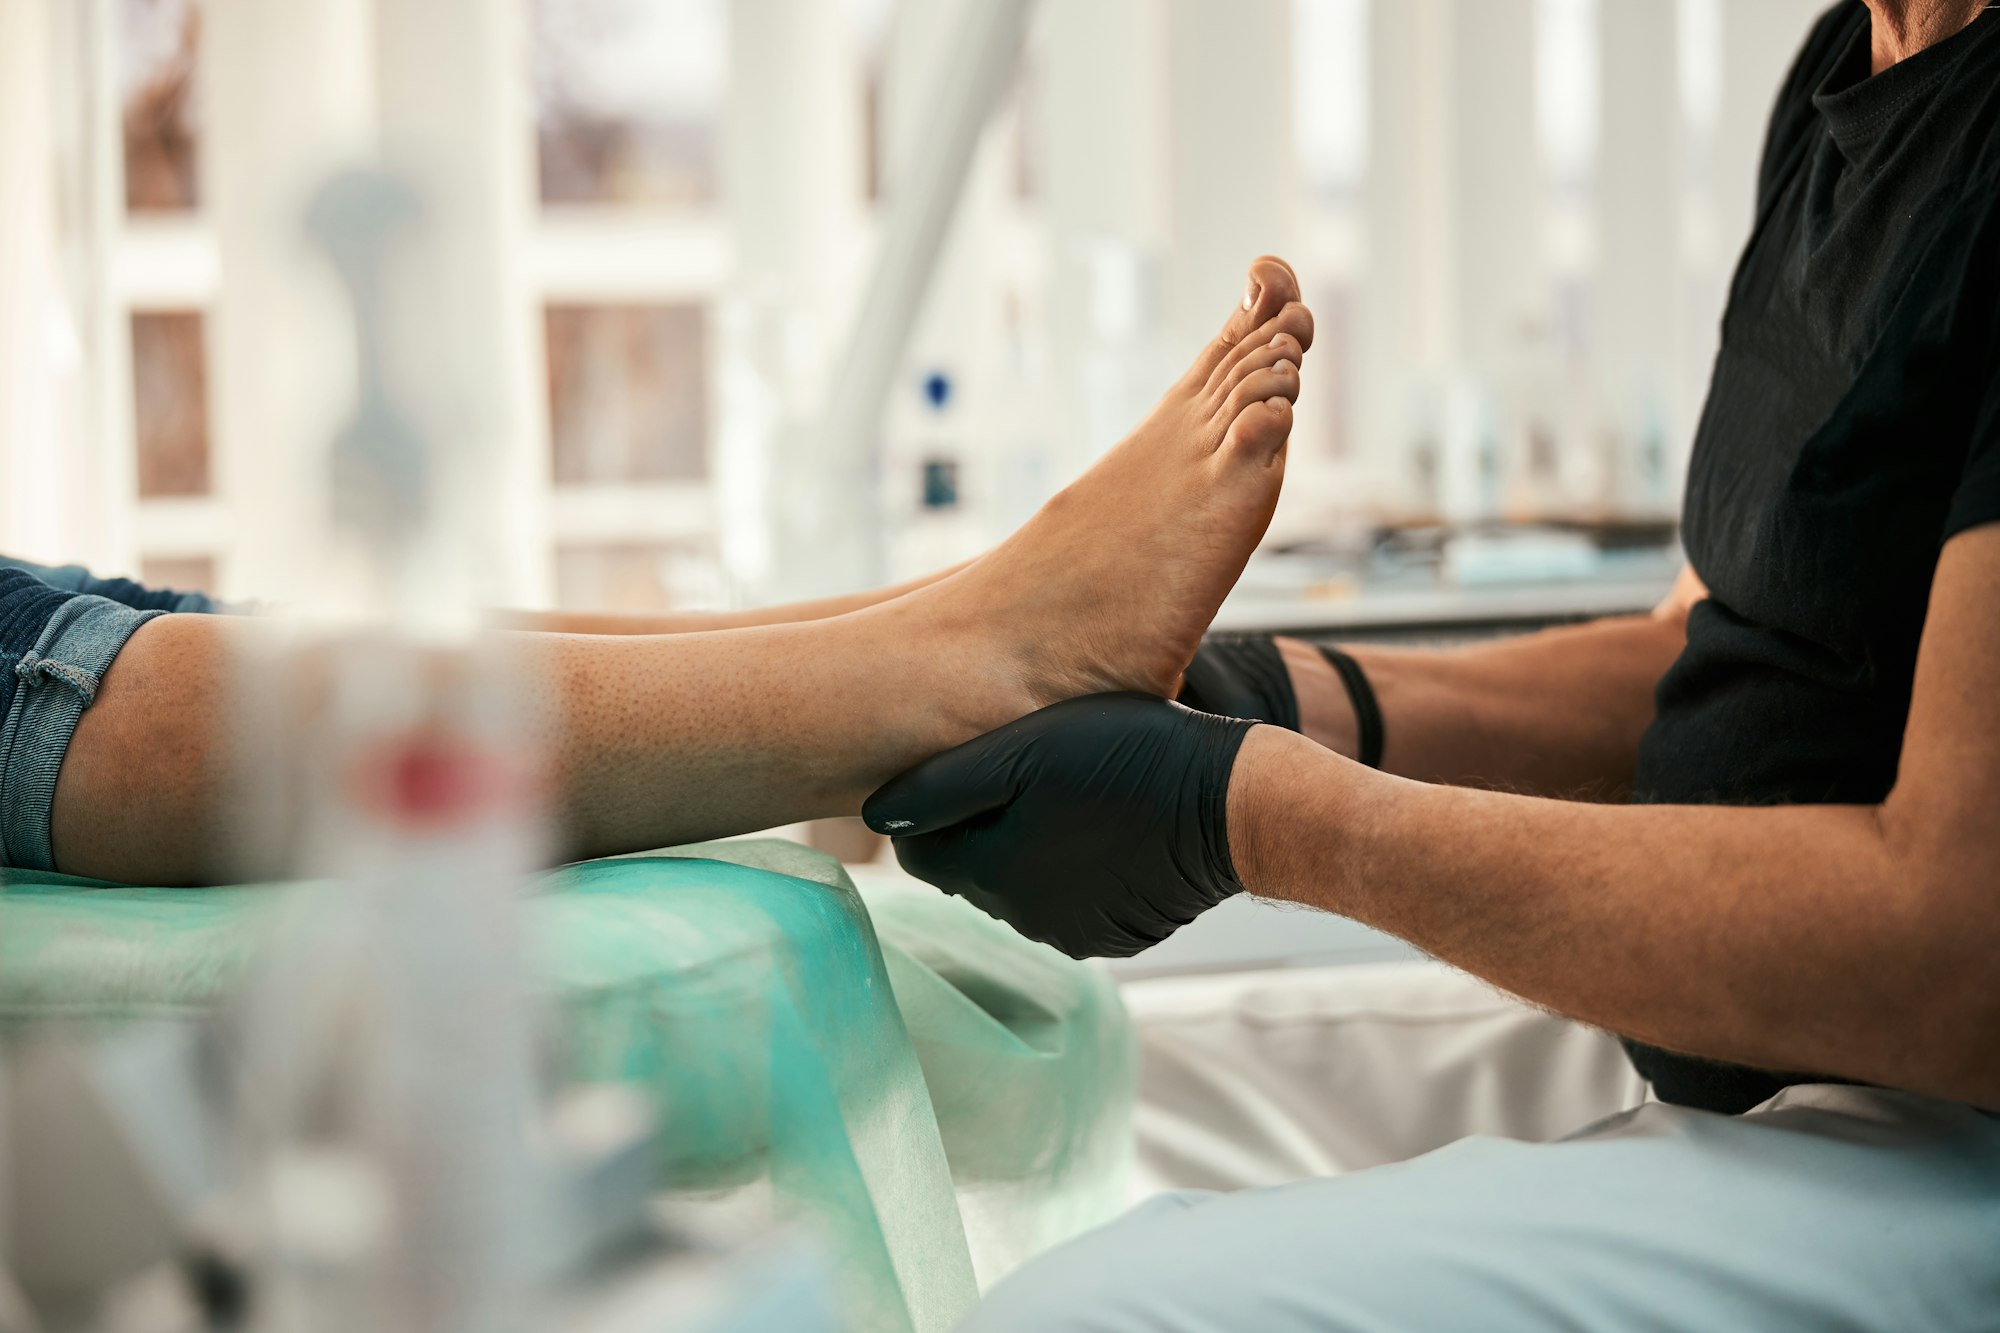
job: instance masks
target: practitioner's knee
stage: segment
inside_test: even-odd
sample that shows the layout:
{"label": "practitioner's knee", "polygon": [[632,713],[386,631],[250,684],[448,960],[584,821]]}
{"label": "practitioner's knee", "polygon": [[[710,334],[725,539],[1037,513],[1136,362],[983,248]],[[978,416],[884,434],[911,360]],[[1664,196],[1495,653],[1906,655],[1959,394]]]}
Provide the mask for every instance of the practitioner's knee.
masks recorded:
{"label": "practitioner's knee", "polygon": [[1490,1333],[1551,1327],[1812,1330],[1988,1329],[2000,1300],[2000,1274],[1989,1260],[2000,1237],[2000,1121],[1962,1106],[1852,1089],[1794,1089],[1794,1104],[1739,1118],[1649,1105],[1554,1145],[1471,1138],[1400,1165],[1156,1207],[1090,1234],[1032,1263],[1000,1285],[967,1327],[979,1333],[1054,1330],[1058,1333],[1338,1333],[1342,1330],[1475,1327]]}
{"label": "practitioner's knee", "polygon": [[960,1329],[960,1333],[1014,1333],[1019,1330],[1053,1333],[1148,1333],[1164,1328],[1203,1327],[1180,1322],[1162,1323],[1164,1310],[1188,1313],[1180,1288],[1188,1279],[1179,1257],[1162,1252],[1174,1239],[1173,1230],[1158,1224],[1191,1206],[1171,1196],[1152,1202],[1033,1261],[998,1285]]}
{"label": "practitioner's knee", "polygon": [[[1122,1218],[1039,1257],[996,1286],[959,1333],[1233,1333],[1251,1327],[1263,1333],[1338,1333],[1361,1326],[1302,1290],[1292,1290],[1281,1270],[1253,1260],[1260,1243],[1214,1205],[1223,1200],[1240,1209],[1245,1197],[1193,1192],[1154,1199]],[[1324,1268],[1342,1267],[1339,1254],[1327,1252]]]}

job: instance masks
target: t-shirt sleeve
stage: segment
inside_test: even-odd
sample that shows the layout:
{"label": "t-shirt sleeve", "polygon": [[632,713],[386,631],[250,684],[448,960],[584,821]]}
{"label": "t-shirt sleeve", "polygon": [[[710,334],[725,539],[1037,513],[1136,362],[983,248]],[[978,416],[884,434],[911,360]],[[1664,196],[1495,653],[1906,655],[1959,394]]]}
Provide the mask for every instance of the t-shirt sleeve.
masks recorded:
{"label": "t-shirt sleeve", "polygon": [[1996,362],[1976,415],[1964,470],[1950,508],[1944,533],[1945,540],[1970,528],[2000,521],[2000,362]]}
{"label": "t-shirt sleeve", "polygon": [[1960,289],[1960,308],[1976,313],[1977,322],[1963,334],[1970,354],[1965,364],[1967,380],[1973,387],[1965,461],[1947,516],[1944,540],[1970,528],[2000,521],[2000,177],[1994,177],[1984,221],[1969,252],[1973,258]]}

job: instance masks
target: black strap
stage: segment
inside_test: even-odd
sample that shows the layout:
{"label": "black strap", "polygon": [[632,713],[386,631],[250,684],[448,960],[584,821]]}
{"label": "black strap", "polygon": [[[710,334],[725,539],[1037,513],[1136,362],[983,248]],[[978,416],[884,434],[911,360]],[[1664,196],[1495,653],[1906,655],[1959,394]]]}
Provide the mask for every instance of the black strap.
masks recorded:
{"label": "black strap", "polygon": [[1315,645],[1340,676],[1348,694],[1356,718],[1359,762],[1369,767],[1379,769],[1383,758],[1384,736],[1383,719],[1375,693],[1364,671],[1354,659],[1336,647]]}

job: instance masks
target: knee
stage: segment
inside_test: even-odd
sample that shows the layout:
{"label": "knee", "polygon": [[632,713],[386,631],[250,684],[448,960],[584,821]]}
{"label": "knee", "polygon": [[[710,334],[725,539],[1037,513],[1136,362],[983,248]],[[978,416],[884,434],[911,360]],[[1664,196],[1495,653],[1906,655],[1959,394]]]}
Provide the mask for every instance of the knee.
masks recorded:
{"label": "knee", "polygon": [[1075,1295],[1059,1298],[1044,1289],[1010,1279],[997,1286],[957,1328],[957,1333],[1062,1333],[1138,1333],[1138,1327],[1128,1322],[1115,1322],[1115,1313],[1078,1304]]}
{"label": "knee", "polygon": [[[1306,1181],[1239,1194],[1169,1196],[1050,1252],[1001,1282],[962,1327],[962,1333],[1174,1333],[1339,1333],[1360,1329],[1466,1326],[1466,1311],[1483,1308],[1474,1296],[1494,1288],[1492,1265],[1478,1259],[1481,1238],[1434,1209],[1385,1209],[1351,1178]],[[1507,1327],[1541,1326],[1532,1320]]]}
{"label": "knee", "polygon": [[[1252,1326],[1266,1333],[1293,1333],[1295,1325],[1258,1296],[1268,1274],[1204,1225],[1202,1194],[1158,1198],[1116,1222],[1078,1238],[1034,1260],[996,1286],[959,1330],[963,1333],[1229,1333]],[[1339,1333],[1343,1323],[1313,1321],[1313,1333]]]}
{"label": "knee", "polygon": [[959,1333],[1151,1333],[1182,1326],[1158,1320],[1159,1309],[1173,1305],[1170,1294],[1162,1291],[1162,1281],[1172,1281],[1173,1266],[1160,1251],[1160,1222],[1192,1204],[1170,1196],[1152,1201],[1122,1218],[1041,1255],[996,1285],[960,1329]]}
{"label": "knee", "polygon": [[957,1333],[1190,1333],[1207,1327],[1164,1316],[1178,1305],[1175,1293],[1162,1287],[1174,1280],[1157,1270],[1142,1272],[1137,1264],[1095,1267],[1071,1262],[1060,1251],[1038,1258],[997,1285],[959,1328]]}

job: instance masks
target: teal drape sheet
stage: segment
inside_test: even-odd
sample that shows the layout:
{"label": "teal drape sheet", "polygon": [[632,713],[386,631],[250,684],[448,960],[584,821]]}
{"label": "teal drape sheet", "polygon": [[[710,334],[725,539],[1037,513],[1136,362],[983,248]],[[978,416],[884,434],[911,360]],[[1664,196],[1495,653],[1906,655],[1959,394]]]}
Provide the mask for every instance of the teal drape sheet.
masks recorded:
{"label": "teal drape sheet", "polygon": [[[619,1081],[642,1088],[658,1110],[657,1185],[686,1199],[768,1193],[778,1212],[811,1228],[829,1249],[853,1329],[948,1329],[975,1299],[975,1258],[982,1285],[1035,1251],[1117,1211],[1129,1152],[1134,1056],[1130,1027],[1106,978],[1011,932],[961,903],[926,892],[877,893],[865,902],[836,861],[793,843],[728,842],[579,864],[543,876],[525,906],[525,928],[558,1071],[578,1081]],[[226,1004],[248,980],[296,885],[193,890],[137,889],[55,876],[0,872],[0,1033],[60,1021],[92,1028],[144,1019],[200,1020]]]}

